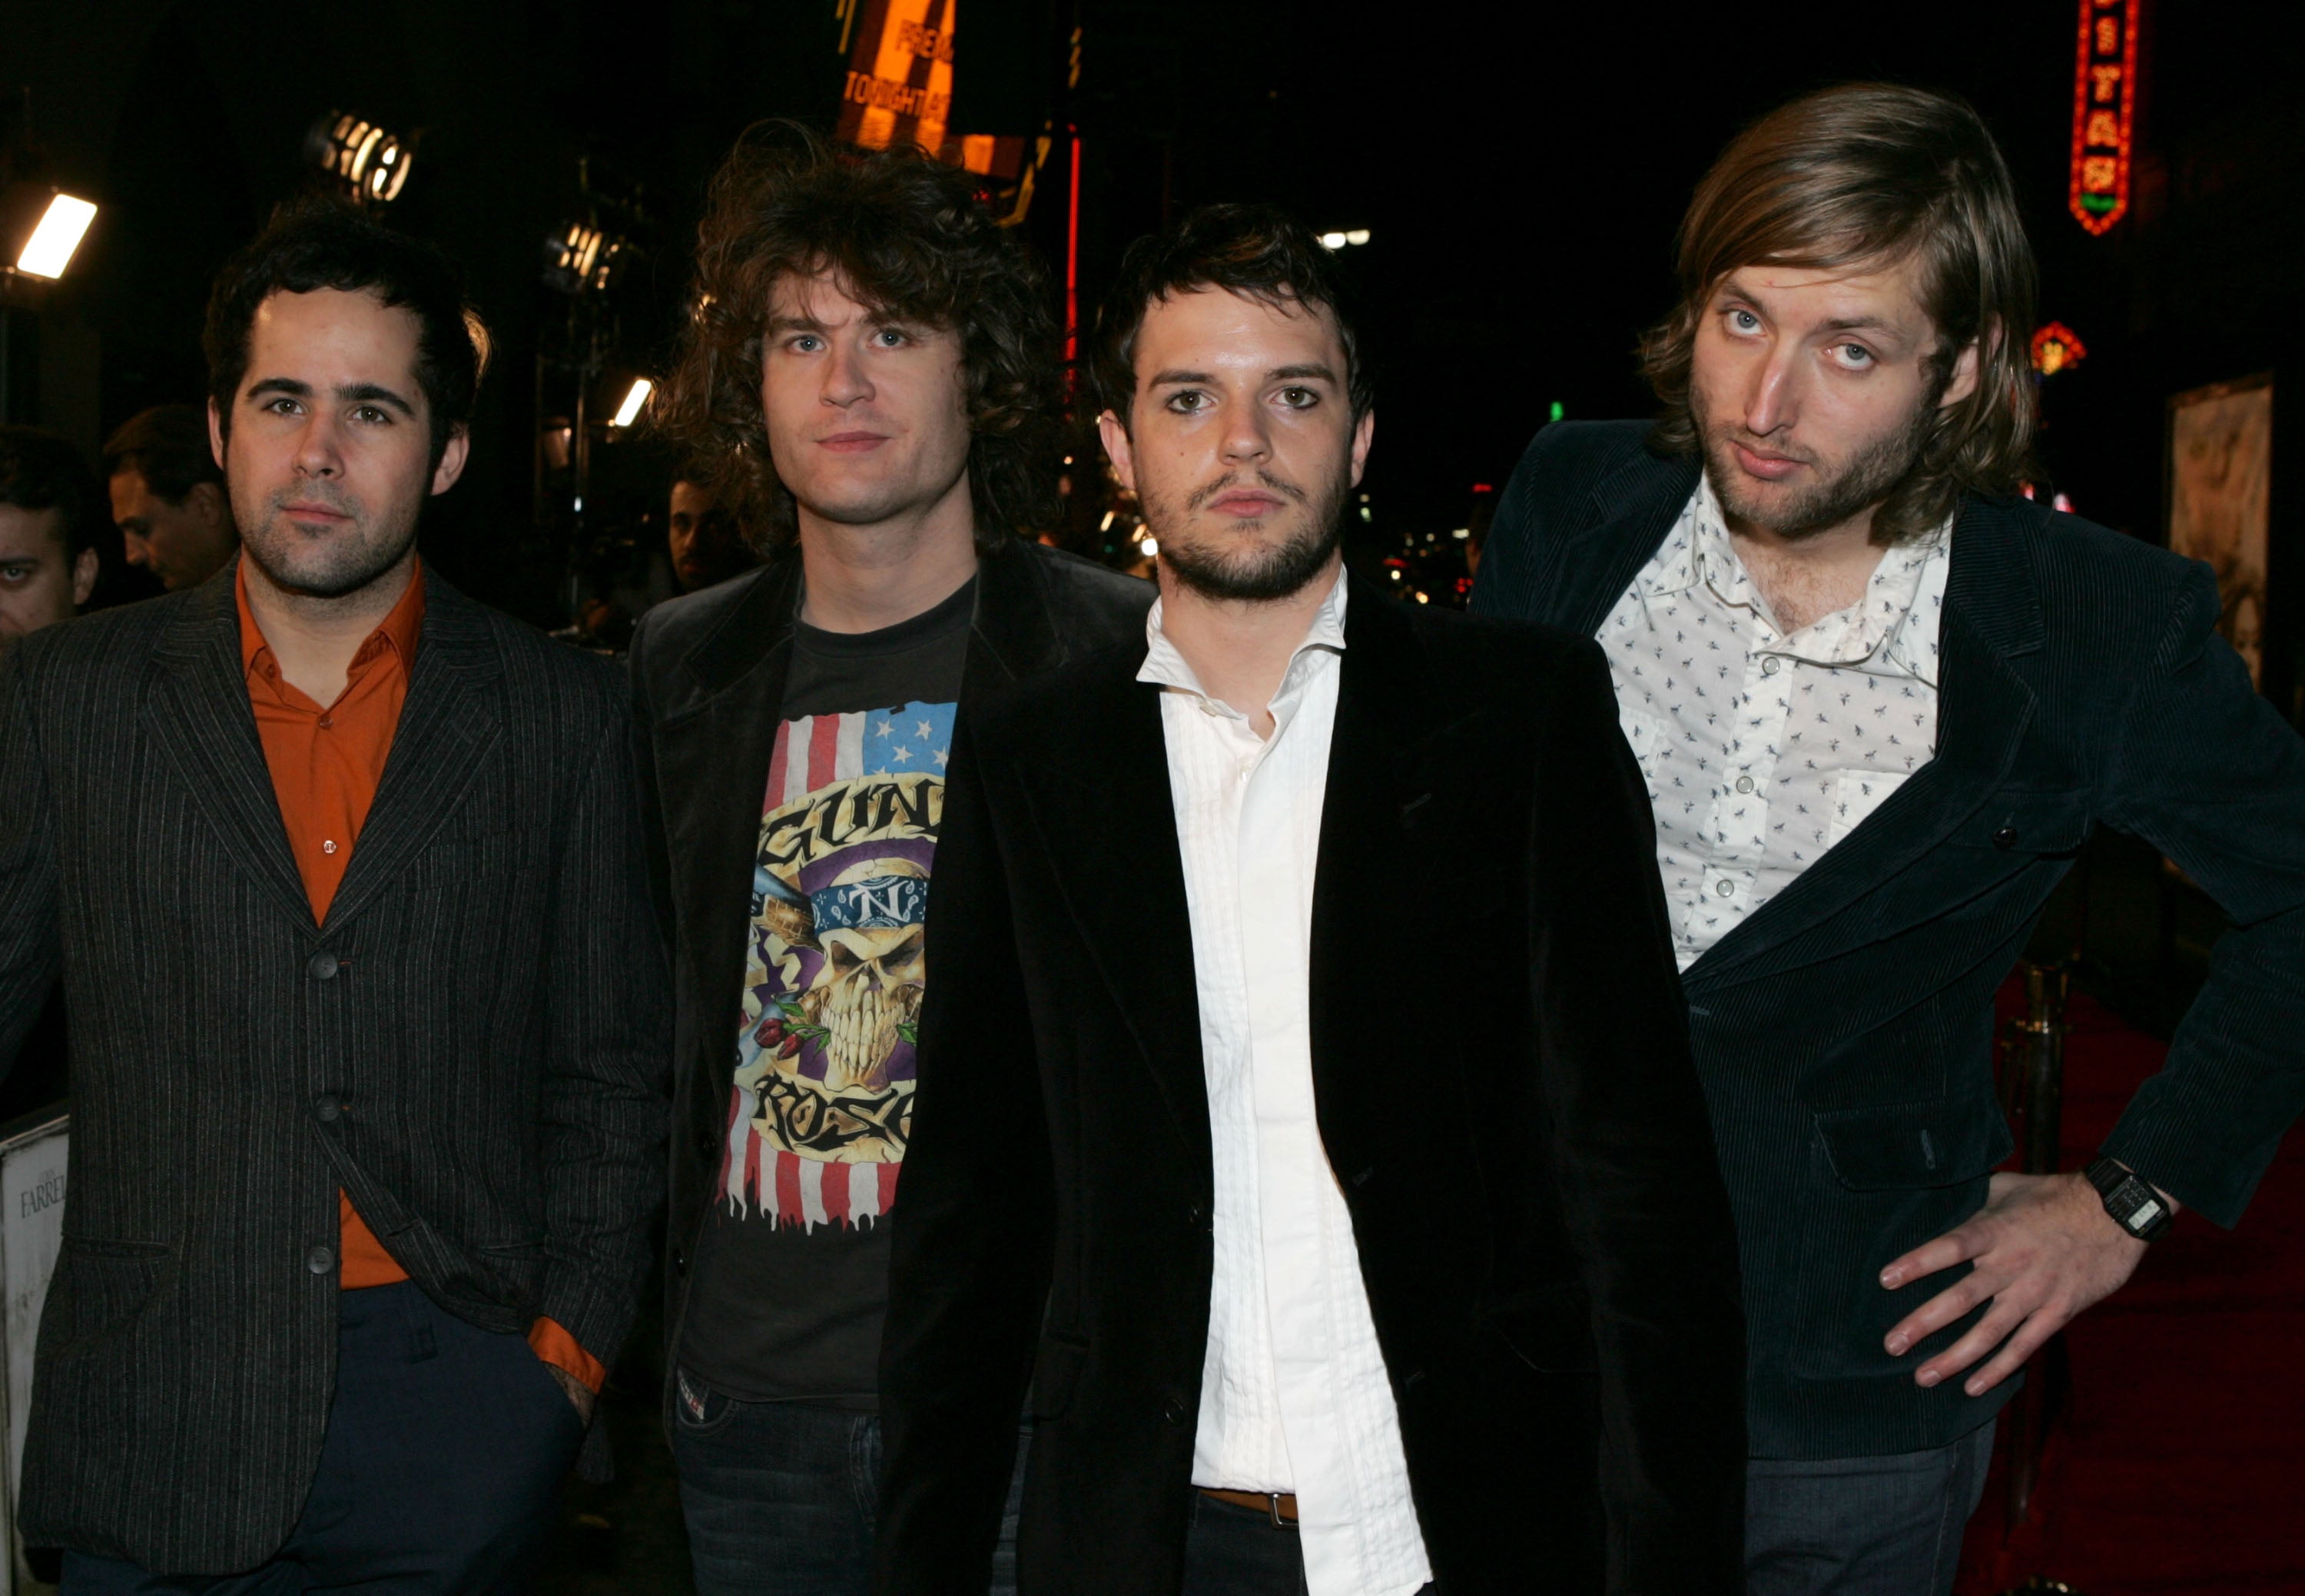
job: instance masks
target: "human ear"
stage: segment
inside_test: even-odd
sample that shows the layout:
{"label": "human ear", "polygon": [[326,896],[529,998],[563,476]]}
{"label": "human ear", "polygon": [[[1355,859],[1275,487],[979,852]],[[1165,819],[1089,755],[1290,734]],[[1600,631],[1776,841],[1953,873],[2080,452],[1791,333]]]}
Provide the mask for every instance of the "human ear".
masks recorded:
{"label": "human ear", "polygon": [[1099,414],[1097,423],[1101,440],[1122,487],[1131,492],[1138,491],[1134,472],[1133,441],[1126,426],[1112,410],[1108,409]]}
{"label": "human ear", "polygon": [[1998,344],[1998,329],[1987,329],[1986,334],[1964,346],[1954,359],[1952,374],[1939,402],[1941,409],[1952,406],[1977,392],[1981,358],[1981,346],[1987,337]]}
{"label": "human ear", "polygon": [[72,570],[72,604],[76,610],[85,606],[91,596],[99,575],[100,564],[97,551],[92,549],[83,549],[75,557]]}
{"label": "human ear", "polygon": [[468,429],[459,426],[452,431],[445,445],[440,460],[433,473],[430,492],[434,496],[448,491],[459,478],[467,458],[469,445]]}

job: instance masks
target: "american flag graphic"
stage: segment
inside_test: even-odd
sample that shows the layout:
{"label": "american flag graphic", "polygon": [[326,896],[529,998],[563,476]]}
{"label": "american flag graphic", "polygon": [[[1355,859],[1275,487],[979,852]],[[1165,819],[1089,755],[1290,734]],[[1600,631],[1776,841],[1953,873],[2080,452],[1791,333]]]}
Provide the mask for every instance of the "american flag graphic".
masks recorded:
{"label": "american flag graphic", "polygon": [[[757,1038],[764,1017],[774,1018],[780,999],[798,998],[821,969],[822,955],[814,950],[788,948],[762,917],[749,926],[744,1013],[719,1182],[733,1214],[812,1229],[821,1225],[857,1224],[890,1211],[901,1167],[899,1151],[878,1159],[868,1143],[862,1161],[834,1161],[796,1153],[760,1134],[761,1088],[779,1062]],[[949,750],[956,704],[911,703],[898,708],[796,718],[783,722],[776,736],[762,811],[764,840],[773,820],[809,807],[825,789],[867,776],[930,776],[940,781]],[[844,835],[838,848],[814,858],[830,866],[889,849],[901,849],[925,862],[934,841],[910,826],[889,830],[887,842]],[[798,872],[778,873],[778,891],[804,898]],[[909,1094],[909,1064],[890,1084]],[[804,1053],[791,1063],[805,1066],[812,1055]]]}

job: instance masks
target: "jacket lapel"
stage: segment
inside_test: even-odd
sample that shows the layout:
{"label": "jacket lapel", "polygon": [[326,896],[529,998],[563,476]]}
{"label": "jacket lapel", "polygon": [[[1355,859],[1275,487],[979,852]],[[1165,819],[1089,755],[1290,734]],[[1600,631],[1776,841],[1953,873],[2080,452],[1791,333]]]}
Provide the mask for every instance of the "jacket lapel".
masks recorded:
{"label": "jacket lapel", "polygon": [[154,647],[144,690],[143,718],[147,729],[188,787],[230,857],[281,910],[309,928],[313,926],[310,903],[294,862],[256,726],[242,661],[239,620],[233,573],[227,569],[187,595]]}
{"label": "jacket lapel", "polygon": [[[1936,847],[2003,784],[2034,714],[2036,697],[2011,660],[2039,649],[2045,637],[2037,581],[2022,554],[2016,523],[1987,500],[1968,499],[1954,531],[1941,635],[1938,745],[1935,756],[1818,862],[1716,943],[1685,975],[1690,991],[1774,974],[1816,955],[1813,934]],[[1825,937],[1830,948],[1846,945],[1850,932],[1838,926]]]}
{"label": "jacket lapel", "polygon": [[964,700],[992,688],[1036,675],[1061,662],[1064,653],[1045,593],[1034,578],[1033,556],[1014,539],[980,555],[973,627],[964,678]]}
{"label": "jacket lapel", "polygon": [[1700,466],[1696,457],[1662,459],[1643,450],[1601,480],[1592,490],[1589,521],[1581,528],[1548,547],[1535,592],[1553,596],[1536,618],[1586,636],[1596,634],[1635,576],[1661,545],[1697,487]]}
{"label": "jacket lapel", "polygon": [[455,808],[483,765],[482,756],[502,733],[501,707],[496,687],[503,669],[486,610],[427,568],[424,619],[406,696],[375,798],[328,914],[329,927],[346,923],[393,882]]}
{"label": "jacket lapel", "polygon": [[1020,772],[1035,824],[1047,847],[1055,879],[1089,951],[1152,1071],[1188,1150],[1206,1161],[1211,1143],[1192,936],[1165,747],[1160,688],[1135,679],[1144,658],[1144,645],[1131,643],[1084,660],[1034,740],[1050,756]]}

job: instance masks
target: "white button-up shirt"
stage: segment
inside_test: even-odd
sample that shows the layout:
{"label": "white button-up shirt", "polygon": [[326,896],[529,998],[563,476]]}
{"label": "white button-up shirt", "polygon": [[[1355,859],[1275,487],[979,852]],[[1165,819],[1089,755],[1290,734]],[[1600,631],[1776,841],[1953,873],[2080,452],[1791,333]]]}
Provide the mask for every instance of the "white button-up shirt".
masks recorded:
{"label": "white button-up shirt", "polygon": [[1659,866],[1683,970],[1852,831],[1934,754],[1936,733],[1939,636],[1949,564],[1950,523],[1922,541],[1885,550],[1860,602],[1784,636],[1739,559],[1709,480],[1703,478],[1675,526],[1603,624],[1599,636],[1612,665],[1623,730],[1645,772],[1654,814]]}
{"label": "white button-up shirt", "polygon": [[1308,962],[1313,889],[1344,639],[1345,584],[1337,580],[1268,706],[1276,724],[1261,738],[1246,715],[1208,694],[1162,631],[1162,606],[1156,602],[1147,620],[1148,653],[1138,679],[1161,685],[1165,744],[1190,917],[1214,1164],[1213,1270],[1210,1323],[1192,1478],[1195,1485],[1295,1495],[1310,1596],[1408,1596],[1432,1578],[1409,1490],[1395,1405],[1362,1280],[1351,1219],[1318,1134],[1310,1053]]}

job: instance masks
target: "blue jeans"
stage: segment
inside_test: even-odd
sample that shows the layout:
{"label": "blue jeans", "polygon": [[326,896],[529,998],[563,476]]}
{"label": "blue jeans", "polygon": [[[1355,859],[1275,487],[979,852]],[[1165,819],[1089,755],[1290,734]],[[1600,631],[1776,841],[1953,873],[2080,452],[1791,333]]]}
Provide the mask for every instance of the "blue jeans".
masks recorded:
{"label": "blue jeans", "polygon": [[267,1596],[353,1587],[379,1596],[443,1592],[525,1592],[534,1556],[557,1521],[561,1481],[574,1459],[584,1429],[566,1395],[521,1336],[481,1330],[443,1310],[411,1282],[340,1292],[337,1380],[318,1464],[301,1516],[280,1551],[257,1569],[220,1576],[185,1576],[66,1549],[61,1596]]}
{"label": "blue jeans", "polygon": [[1747,1521],[1748,1596],[1946,1596],[1957,1572],[1965,1526],[1983,1491],[1996,1426],[1991,1421],[1946,1447],[1901,1455],[1827,1460],[1751,1460],[1748,1464]]}
{"label": "blue jeans", "polygon": [[[685,1370],[676,1370],[673,1448],[698,1596],[865,1596],[869,1587],[881,1454],[879,1417],[804,1404],[743,1401],[705,1385]],[[1020,1433],[989,1596],[1014,1596],[1016,1541],[1025,1464],[1025,1437]]]}

